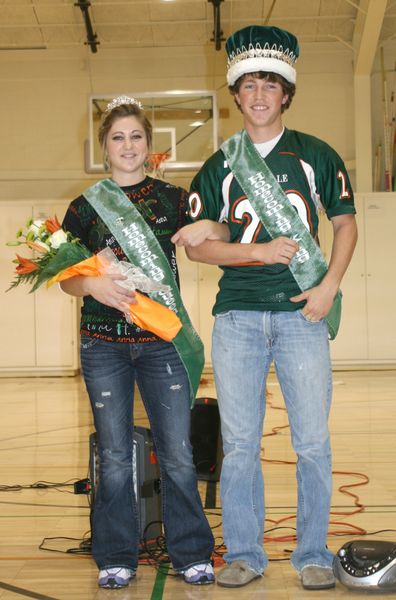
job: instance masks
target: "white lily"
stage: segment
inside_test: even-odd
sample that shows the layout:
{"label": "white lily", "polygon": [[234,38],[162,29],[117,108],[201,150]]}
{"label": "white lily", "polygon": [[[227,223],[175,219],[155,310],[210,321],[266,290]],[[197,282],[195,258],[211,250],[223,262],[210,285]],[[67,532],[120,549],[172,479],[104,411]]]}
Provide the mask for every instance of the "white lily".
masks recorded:
{"label": "white lily", "polygon": [[50,236],[47,241],[51,248],[58,249],[61,244],[67,242],[67,234],[61,229],[59,229]]}

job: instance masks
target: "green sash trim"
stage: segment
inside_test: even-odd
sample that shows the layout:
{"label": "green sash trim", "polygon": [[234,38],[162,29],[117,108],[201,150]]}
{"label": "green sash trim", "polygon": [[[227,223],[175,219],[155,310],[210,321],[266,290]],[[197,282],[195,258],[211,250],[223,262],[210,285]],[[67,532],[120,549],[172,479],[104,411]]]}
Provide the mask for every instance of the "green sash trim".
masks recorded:
{"label": "green sash trim", "polygon": [[175,312],[182,322],[182,328],[172,341],[182,361],[188,375],[190,389],[191,405],[194,402],[204,364],[204,351],[202,342],[192,324],[182,301],[178,287],[167,259],[158,241],[149,227],[135,207],[117,184],[112,179],[106,179],[97,183],[82,193],[107,226],[122,248],[129,261],[142,269],[145,275],[156,281],[170,286],[171,292],[153,292],[149,294],[151,298]]}
{"label": "green sash trim", "polygon": [[[245,130],[242,130],[224,142],[221,147],[230,168],[271,238],[286,236],[298,242],[299,249],[288,266],[302,292],[320,283],[327,271],[327,264],[318,246],[308,230],[304,225],[266,163],[264,159],[260,156]],[[328,326],[330,339],[334,339],[338,331],[341,314],[341,302],[342,294],[339,289],[334,300],[333,305],[329,313],[325,318]]]}

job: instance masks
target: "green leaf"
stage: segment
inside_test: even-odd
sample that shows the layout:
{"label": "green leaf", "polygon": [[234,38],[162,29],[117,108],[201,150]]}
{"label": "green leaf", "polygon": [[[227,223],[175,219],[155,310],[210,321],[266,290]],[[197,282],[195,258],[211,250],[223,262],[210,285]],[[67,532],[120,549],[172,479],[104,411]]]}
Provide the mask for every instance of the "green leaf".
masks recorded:
{"label": "green leaf", "polygon": [[40,266],[40,270],[36,271],[37,277],[31,292],[39,288],[43,283],[67,268],[92,256],[92,253],[84,246],[79,243],[75,244],[64,242],[55,253],[50,252],[37,261]]}

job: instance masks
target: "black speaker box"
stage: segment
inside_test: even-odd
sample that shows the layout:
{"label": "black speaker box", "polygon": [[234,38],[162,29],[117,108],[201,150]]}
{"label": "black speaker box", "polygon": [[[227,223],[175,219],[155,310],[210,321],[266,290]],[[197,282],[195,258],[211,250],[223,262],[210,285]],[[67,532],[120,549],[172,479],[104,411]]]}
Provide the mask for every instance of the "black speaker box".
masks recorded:
{"label": "black speaker box", "polygon": [[[151,430],[141,427],[135,427],[133,433],[133,483],[137,506],[141,541],[155,538],[162,535],[162,520],[160,478],[159,468],[154,451]],[[97,435],[95,431],[89,437],[90,463],[89,467],[91,487],[91,511],[94,511],[96,490],[99,480],[99,456],[97,450]]]}
{"label": "black speaker box", "polygon": [[206,481],[218,481],[220,478],[220,474],[223,457],[219,410],[216,399],[204,397],[205,398],[197,398],[191,412],[191,441],[193,452],[193,459],[197,472],[198,479]]}

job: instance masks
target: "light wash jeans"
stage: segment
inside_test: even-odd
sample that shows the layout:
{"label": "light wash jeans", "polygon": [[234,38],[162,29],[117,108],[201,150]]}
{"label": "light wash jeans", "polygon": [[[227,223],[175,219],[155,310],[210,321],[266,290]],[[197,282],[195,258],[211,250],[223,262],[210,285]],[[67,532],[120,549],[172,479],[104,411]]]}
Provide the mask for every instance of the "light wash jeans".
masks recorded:
{"label": "light wash jeans", "polygon": [[173,344],[162,341],[136,344],[108,342],[84,336],[81,340],[81,362],[84,377],[91,403],[98,438],[99,466],[99,482],[93,514],[92,554],[99,568],[122,567],[136,569],[138,561],[139,530],[136,500],[133,487],[132,452],[134,384],[136,379],[148,416],[161,472],[161,491],[164,525],[167,549],[174,568],[178,571],[192,565],[209,561],[213,550],[214,542],[212,533],[204,513],[197,487],[197,478],[190,441],[190,406],[189,383],[185,369]]}
{"label": "light wash jeans", "polygon": [[220,485],[223,522],[223,536],[228,551],[225,558],[228,563],[238,560],[246,560],[255,571],[261,573],[268,564],[268,559],[263,547],[264,517],[264,488],[260,451],[265,410],[266,380],[270,365],[273,360],[287,409],[293,447],[297,455],[298,506],[297,511],[297,547],[291,558],[293,566],[299,571],[306,565],[332,566],[333,557],[326,545],[332,486],[331,467],[331,455],[328,426],[328,416],[331,402],[332,379],[327,328],[325,321],[308,322],[299,310],[292,312],[229,311],[216,316],[213,334],[212,356],[221,420],[224,454]]}

